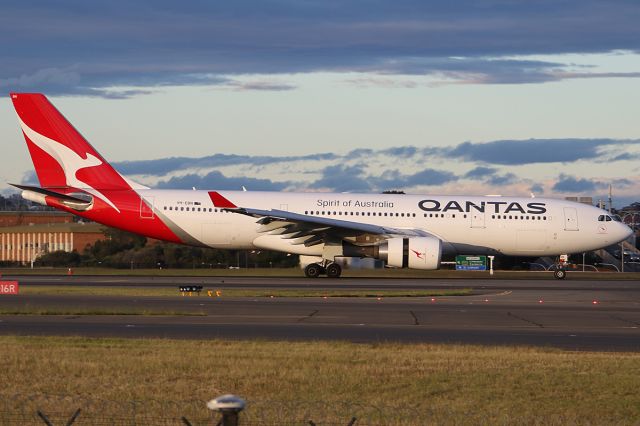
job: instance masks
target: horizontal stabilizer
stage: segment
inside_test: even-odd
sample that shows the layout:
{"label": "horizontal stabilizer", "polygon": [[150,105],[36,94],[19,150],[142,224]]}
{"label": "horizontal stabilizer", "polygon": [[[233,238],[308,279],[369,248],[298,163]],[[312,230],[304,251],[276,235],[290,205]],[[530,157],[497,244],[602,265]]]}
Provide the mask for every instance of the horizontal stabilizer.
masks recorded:
{"label": "horizontal stabilizer", "polygon": [[56,198],[62,201],[68,201],[76,203],[86,204],[92,202],[89,200],[83,199],[72,196],[38,187],[32,186],[20,185],[14,184],[10,184],[10,185],[22,190],[35,192],[47,196],[51,196]]}
{"label": "horizontal stabilizer", "polygon": [[80,193],[71,195],[57,192],[39,187],[13,184],[11,185],[22,190],[22,197],[27,200],[43,205],[49,205],[46,200],[46,197],[51,197],[57,200],[57,202],[69,208],[79,211],[85,211],[90,209],[93,205],[93,197],[88,194]]}

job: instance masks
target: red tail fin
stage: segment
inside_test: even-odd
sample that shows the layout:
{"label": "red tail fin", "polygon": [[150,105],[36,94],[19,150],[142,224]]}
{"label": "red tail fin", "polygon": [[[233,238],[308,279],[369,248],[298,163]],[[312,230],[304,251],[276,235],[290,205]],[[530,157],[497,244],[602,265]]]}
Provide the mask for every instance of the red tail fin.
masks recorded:
{"label": "red tail fin", "polygon": [[70,187],[89,190],[104,190],[131,189],[130,185],[100,155],[47,99],[43,94],[12,93],[11,97],[41,186],[45,188],[63,188]]}

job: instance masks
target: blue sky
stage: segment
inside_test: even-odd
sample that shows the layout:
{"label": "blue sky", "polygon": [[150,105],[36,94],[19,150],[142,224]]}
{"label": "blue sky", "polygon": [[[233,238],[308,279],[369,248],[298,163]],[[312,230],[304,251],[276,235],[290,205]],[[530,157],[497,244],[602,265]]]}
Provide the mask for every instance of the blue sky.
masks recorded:
{"label": "blue sky", "polygon": [[[121,2],[90,3],[79,1],[5,1],[0,16],[0,91],[43,91],[104,156],[116,163],[120,170],[150,185],[165,187],[240,188],[267,190],[372,191],[401,188],[408,192],[537,195],[553,196],[580,195],[605,196],[610,182],[620,203],[640,199],[640,123],[637,105],[640,91],[640,5],[636,0],[490,1],[185,1]],[[31,166],[8,96],[0,100],[0,131],[5,149],[0,185],[32,179]]]}

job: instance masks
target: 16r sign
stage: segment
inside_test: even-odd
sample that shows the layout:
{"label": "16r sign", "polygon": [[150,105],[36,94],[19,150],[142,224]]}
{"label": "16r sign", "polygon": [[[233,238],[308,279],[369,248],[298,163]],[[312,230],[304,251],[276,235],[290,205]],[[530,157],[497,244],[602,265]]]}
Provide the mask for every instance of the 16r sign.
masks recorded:
{"label": "16r sign", "polygon": [[17,281],[0,281],[0,295],[17,295],[19,291],[19,285]]}

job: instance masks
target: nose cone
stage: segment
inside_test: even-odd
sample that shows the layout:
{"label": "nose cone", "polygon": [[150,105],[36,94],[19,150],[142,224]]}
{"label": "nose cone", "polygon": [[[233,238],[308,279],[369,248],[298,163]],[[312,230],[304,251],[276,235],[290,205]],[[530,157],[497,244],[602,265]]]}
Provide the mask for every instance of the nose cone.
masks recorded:
{"label": "nose cone", "polygon": [[629,238],[634,232],[630,227],[623,223],[617,223],[618,227],[617,226],[618,241],[623,241]]}

